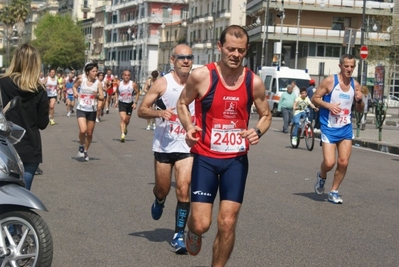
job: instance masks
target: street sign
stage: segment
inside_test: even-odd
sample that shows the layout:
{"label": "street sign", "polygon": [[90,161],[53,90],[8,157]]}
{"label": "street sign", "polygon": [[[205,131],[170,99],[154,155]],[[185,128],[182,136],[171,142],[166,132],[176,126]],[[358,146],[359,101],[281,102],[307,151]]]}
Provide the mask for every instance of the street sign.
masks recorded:
{"label": "street sign", "polygon": [[360,51],[360,56],[363,60],[367,59],[368,55],[368,50],[367,46],[361,46]]}

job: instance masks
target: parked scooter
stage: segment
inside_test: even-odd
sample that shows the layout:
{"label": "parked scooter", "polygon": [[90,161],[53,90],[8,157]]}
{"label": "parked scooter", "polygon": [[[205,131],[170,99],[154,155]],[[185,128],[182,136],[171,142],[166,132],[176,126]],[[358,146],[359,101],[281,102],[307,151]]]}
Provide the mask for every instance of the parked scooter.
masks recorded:
{"label": "parked scooter", "polygon": [[[25,133],[25,129],[6,120],[5,115],[8,105],[3,109],[2,101],[0,95],[0,266],[9,267],[19,266],[46,267],[51,266],[53,254],[53,243],[51,234],[47,225],[41,217],[32,210],[48,211],[43,203],[30,191],[25,188],[25,184],[23,178],[24,168],[21,160],[13,145],[19,142]],[[22,100],[16,96],[9,104],[9,109],[17,108]]]}

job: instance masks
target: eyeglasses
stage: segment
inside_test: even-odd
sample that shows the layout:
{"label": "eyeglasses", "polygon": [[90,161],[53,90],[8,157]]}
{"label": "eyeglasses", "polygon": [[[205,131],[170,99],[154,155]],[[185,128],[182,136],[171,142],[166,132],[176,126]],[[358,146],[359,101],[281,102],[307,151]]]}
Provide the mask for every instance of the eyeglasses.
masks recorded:
{"label": "eyeglasses", "polygon": [[182,60],[183,61],[187,59],[187,60],[191,61],[195,58],[194,57],[193,55],[188,55],[176,54],[178,55],[174,55],[172,56],[178,60]]}

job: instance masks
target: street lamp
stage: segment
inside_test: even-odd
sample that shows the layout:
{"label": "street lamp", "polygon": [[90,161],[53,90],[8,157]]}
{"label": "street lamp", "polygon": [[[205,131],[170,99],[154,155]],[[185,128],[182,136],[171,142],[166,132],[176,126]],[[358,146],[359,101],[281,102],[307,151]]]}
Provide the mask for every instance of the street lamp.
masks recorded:
{"label": "street lamp", "polygon": [[282,0],[282,7],[280,8],[280,12],[277,16],[279,17],[281,21],[280,34],[280,53],[278,62],[278,66],[281,67],[282,60],[282,56],[283,46],[282,42],[283,24],[285,16],[284,9],[284,1]]}
{"label": "street lamp", "polygon": [[299,28],[300,22],[300,16],[301,14],[303,1],[301,0],[299,0],[298,16],[297,23],[297,30],[296,43],[295,60],[295,69],[297,69],[298,57],[298,53],[299,53],[298,49],[299,43],[299,36],[300,26]]}
{"label": "street lamp", "polygon": [[[265,31],[263,35],[262,36],[262,45],[261,60],[261,64],[262,66],[266,66],[267,64],[267,59],[268,41],[268,22],[269,4],[270,0],[266,0],[267,2],[267,6],[265,11],[264,22],[264,27]],[[266,53],[266,58],[265,56]]]}

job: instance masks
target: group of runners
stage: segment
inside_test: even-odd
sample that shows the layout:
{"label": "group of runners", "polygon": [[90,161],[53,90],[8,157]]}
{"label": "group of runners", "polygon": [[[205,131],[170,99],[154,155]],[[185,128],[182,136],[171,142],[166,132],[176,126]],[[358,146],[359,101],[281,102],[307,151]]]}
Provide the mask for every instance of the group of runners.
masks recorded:
{"label": "group of runners", "polygon": [[[248,155],[249,146],[257,144],[262,136],[270,127],[272,118],[269,106],[265,96],[265,86],[261,79],[242,64],[248,50],[249,36],[245,29],[237,25],[231,25],[224,29],[217,44],[221,59],[198,68],[191,72],[194,58],[191,47],[181,43],[173,49],[170,60],[174,70],[157,80],[158,73],[153,73],[145,86],[146,93],[137,112],[139,117],[147,120],[147,130],[154,129],[153,143],[155,183],[153,190],[155,199],[151,206],[151,215],[154,220],[160,220],[171,187],[172,173],[174,173],[177,202],[175,212],[175,230],[171,243],[174,253],[196,255],[201,251],[202,235],[210,229],[213,206],[218,190],[220,201],[217,217],[217,233],[213,244],[212,267],[225,266],[233,250],[238,216],[244,199],[245,185],[249,168]],[[337,164],[331,190],[328,194],[328,200],[335,204],[341,204],[342,200],[338,193],[338,189],[345,175],[351,150],[351,140],[353,136],[350,118],[350,105],[355,102],[355,110],[362,110],[363,104],[359,84],[351,78],[356,62],[352,55],[342,55],[339,63],[340,73],[324,79],[312,98],[313,103],[321,108],[322,138],[323,159],[314,189],[316,194],[323,194],[328,172]],[[131,79],[130,70],[123,71],[122,81],[115,80],[110,70],[106,73],[98,72],[98,64],[90,62],[84,68],[84,73],[73,82],[72,74],[63,84],[69,100],[70,93],[73,92],[73,99],[78,99],[76,109],[79,128],[79,156],[88,161],[88,151],[92,138],[95,124],[104,111],[108,114],[114,94],[114,106],[119,108],[121,137],[119,141],[124,142],[133,109],[137,108],[139,93],[137,86]],[[57,100],[59,87],[55,75],[55,71],[51,70],[48,77],[43,80],[46,86],[50,103],[50,124],[54,126],[54,105]],[[253,103],[259,116],[253,128],[247,128]]]}
{"label": "group of runners", "polygon": [[109,109],[113,106],[119,110],[120,118],[120,130],[121,132],[120,141],[125,143],[125,138],[128,131],[128,127],[133,110],[137,108],[137,104],[139,99],[139,90],[137,84],[131,80],[131,74],[129,70],[124,70],[122,74],[122,80],[120,81],[117,76],[112,75],[112,71],[108,69],[106,73],[99,71],[97,63],[90,62],[85,65],[82,74],[77,76],[74,70],[70,71],[65,77],[60,71],[56,76],[56,69],[51,69],[45,77],[42,71],[40,74],[40,81],[45,85],[49,102],[49,125],[55,125],[54,112],[56,103],[65,103],[66,107],[66,116],[69,117],[75,112],[75,99],[76,101],[76,113],[79,129],[79,140],[78,157],[80,157],[85,161],[89,161],[88,150],[91,144],[95,123],[101,121],[101,117],[105,114],[109,114]]}

